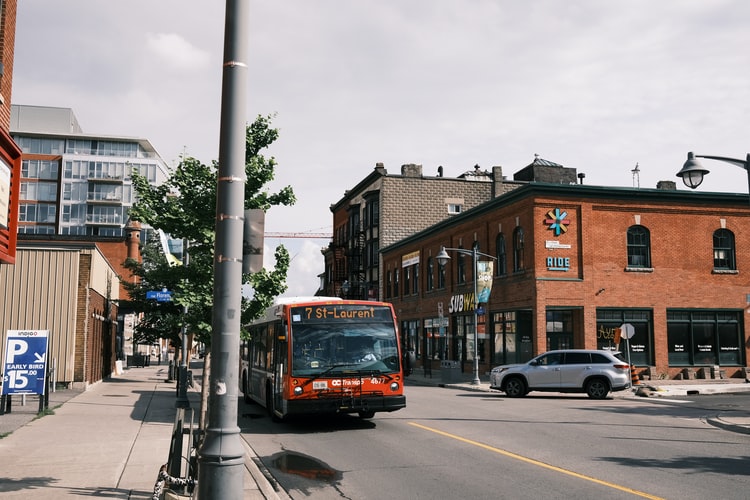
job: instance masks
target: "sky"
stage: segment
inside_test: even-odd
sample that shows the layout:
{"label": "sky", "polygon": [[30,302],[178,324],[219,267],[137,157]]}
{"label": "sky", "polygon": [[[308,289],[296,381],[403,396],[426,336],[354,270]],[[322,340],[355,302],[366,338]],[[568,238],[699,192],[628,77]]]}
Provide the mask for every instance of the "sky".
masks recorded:
{"label": "sky", "polygon": [[[279,162],[270,191],[291,185],[298,199],[294,207],[272,207],[266,218],[267,233],[328,233],[333,230],[330,208],[382,161],[389,174],[399,174],[402,164],[422,164],[424,175],[435,175],[441,165],[446,177],[456,177],[477,165],[488,170],[499,164],[508,178],[533,161],[534,155],[584,172],[586,185],[654,188],[659,180],[671,180],[686,189],[677,175],[689,152],[743,159],[750,150],[750,1],[737,0],[633,0],[624,3],[589,0],[249,0],[247,120],[271,115],[281,135],[266,154]],[[218,158],[225,13],[226,3],[191,0],[129,0],[123,3],[92,0],[19,0],[11,103],[72,108],[85,133],[147,138],[170,166],[184,154],[208,163]],[[325,266],[321,250],[329,240],[308,238],[266,238],[266,266],[273,266],[273,248],[283,243],[292,256],[287,295],[313,295]],[[702,160],[711,173],[698,190],[748,193],[747,172],[728,163]]]}

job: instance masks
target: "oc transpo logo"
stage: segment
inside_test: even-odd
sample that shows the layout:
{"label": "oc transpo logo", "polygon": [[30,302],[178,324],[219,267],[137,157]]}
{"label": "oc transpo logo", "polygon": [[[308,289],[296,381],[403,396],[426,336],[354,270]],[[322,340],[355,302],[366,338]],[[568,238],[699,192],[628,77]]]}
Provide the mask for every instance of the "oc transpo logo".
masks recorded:
{"label": "oc transpo logo", "polygon": [[551,210],[547,213],[547,217],[544,222],[547,226],[548,224],[550,230],[554,231],[555,236],[559,236],[562,232],[563,233],[567,232],[567,227],[570,223],[570,221],[567,217],[567,212],[562,211],[558,208]]}

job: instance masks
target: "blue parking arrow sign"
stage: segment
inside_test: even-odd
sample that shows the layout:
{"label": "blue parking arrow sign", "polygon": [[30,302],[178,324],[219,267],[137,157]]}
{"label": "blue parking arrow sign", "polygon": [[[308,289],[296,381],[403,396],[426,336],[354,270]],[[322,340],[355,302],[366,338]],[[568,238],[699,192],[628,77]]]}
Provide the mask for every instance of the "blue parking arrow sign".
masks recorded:
{"label": "blue parking arrow sign", "polygon": [[8,330],[5,353],[3,360],[2,395],[17,394],[45,394],[45,382],[47,362],[48,330]]}

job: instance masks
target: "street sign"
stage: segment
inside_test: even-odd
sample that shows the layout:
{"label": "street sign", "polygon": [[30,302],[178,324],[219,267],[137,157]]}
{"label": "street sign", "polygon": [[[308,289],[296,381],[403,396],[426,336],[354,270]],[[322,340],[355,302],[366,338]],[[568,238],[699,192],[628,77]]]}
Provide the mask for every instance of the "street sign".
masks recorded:
{"label": "street sign", "polygon": [[48,330],[8,330],[7,340],[3,365],[2,395],[17,394],[45,394],[45,381],[47,360]]}
{"label": "street sign", "polygon": [[172,299],[171,295],[171,291],[165,289],[161,291],[146,291],[146,300],[155,300],[158,302],[170,302]]}

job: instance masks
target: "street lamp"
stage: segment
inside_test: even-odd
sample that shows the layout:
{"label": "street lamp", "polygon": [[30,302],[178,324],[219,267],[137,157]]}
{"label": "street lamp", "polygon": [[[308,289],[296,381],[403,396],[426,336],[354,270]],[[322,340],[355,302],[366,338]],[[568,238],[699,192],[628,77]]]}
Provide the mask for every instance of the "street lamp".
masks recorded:
{"label": "street lamp", "polygon": [[442,247],[436,256],[437,262],[444,267],[451,258],[446,251],[453,251],[463,255],[471,255],[473,264],[473,277],[474,299],[473,311],[474,321],[474,343],[473,376],[472,385],[480,385],[479,372],[478,330],[478,274],[477,272],[478,256],[482,256],[490,258],[494,260],[496,257],[479,252],[476,243],[471,250],[456,248],[450,248]]}
{"label": "street lamp", "polygon": [[708,174],[709,170],[704,167],[696,158],[704,158],[726,162],[741,167],[747,172],[748,178],[748,185],[750,191],[750,152],[745,160],[717,156],[703,155],[696,155],[689,151],[687,160],[680,171],[676,175],[682,178],[685,185],[691,189],[695,189],[702,183],[704,176]]}

